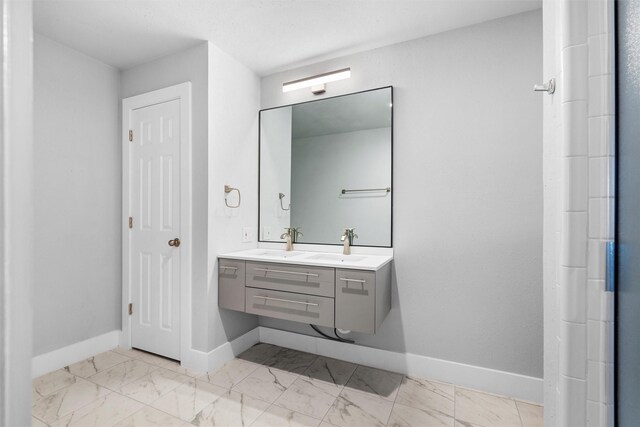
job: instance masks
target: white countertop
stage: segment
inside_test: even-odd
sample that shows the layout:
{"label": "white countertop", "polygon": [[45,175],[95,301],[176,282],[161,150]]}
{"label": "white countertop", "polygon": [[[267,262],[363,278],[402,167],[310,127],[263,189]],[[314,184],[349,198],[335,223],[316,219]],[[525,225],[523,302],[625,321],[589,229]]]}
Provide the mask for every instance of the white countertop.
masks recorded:
{"label": "white countertop", "polygon": [[338,268],[366,270],[376,271],[393,260],[393,256],[385,255],[375,255],[359,254],[345,255],[334,253],[323,252],[301,251],[296,250],[288,252],[283,250],[271,249],[252,249],[248,250],[219,254],[217,258],[245,260],[287,264],[296,265],[309,265]]}

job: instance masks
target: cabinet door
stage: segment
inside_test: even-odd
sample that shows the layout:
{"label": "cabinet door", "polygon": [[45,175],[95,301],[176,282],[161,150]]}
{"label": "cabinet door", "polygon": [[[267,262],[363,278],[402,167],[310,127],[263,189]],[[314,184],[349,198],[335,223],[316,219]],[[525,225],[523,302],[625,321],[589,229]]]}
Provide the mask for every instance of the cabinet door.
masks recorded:
{"label": "cabinet door", "polygon": [[375,333],[375,273],[371,271],[336,269],[335,321],[336,328],[347,329],[356,332],[371,333]]}
{"label": "cabinet door", "polygon": [[219,259],[218,266],[219,270],[218,277],[218,305],[223,308],[240,311],[245,311],[245,261],[225,259]]}

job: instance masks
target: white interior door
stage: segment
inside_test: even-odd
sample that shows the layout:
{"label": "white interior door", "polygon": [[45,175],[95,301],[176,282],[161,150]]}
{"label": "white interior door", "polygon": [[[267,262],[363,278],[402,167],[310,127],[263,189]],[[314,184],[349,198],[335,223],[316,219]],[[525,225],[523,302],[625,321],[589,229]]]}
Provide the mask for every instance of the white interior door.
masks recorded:
{"label": "white interior door", "polygon": [[129,155],[130,161],[130,208],[131,212],[129,264],[130,268],[132,309],[131,322],[131,346],[178,360],[180,356],[180,176],[180,100],[173,100],[136,109],[131,112]]}

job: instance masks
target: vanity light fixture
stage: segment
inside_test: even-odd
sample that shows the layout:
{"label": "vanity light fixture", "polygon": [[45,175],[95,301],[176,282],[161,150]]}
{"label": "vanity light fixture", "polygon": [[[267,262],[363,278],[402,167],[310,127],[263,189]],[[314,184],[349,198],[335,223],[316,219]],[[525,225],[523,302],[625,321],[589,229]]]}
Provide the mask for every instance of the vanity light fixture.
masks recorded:
{"label": "vanity light fixture", "polygon": [[282,90],[284,93],[304,88],[311,87],[314,94],[320,94],[325,92],[325,84],[331,82],[340,80],[350,78],[351,74],[350,68],[342,69],[320,74],[313,76],[287,82],[283,83]]}

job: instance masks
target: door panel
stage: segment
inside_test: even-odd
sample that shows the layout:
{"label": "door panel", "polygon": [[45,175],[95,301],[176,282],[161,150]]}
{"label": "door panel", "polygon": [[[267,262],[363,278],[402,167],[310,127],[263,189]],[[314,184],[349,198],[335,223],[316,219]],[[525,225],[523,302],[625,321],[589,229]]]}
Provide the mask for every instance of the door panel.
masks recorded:
{"label": "door panel", "polygon": [[637,54],[640,37],[640,1],[636,0],[616,2],[617,51],[616,55],[618,62],[616,69],[617,93],[617,127],[616,131],[617,157],[617,203],[616,234],[617,248],[616,287],[615,352],[616,424],[622,426],[638,425],[640,418],[640,333],[640,194],[640,74],[640,68]]}
{"label": "door panel", "polygon": [[132,111],[133,141],[129,145],[132,169],[131,174],[130,191],[133,226],[131,233],[130,263],[133,311],[131,323],[131,340],[134,347],[175,359],[180,357],[179,293],[180,287],[180,247],[170,246],[169,241],[180,237],[180,184],[179,180],[180,148],[179,132],[180,100],[175,100],[138,109]]}

